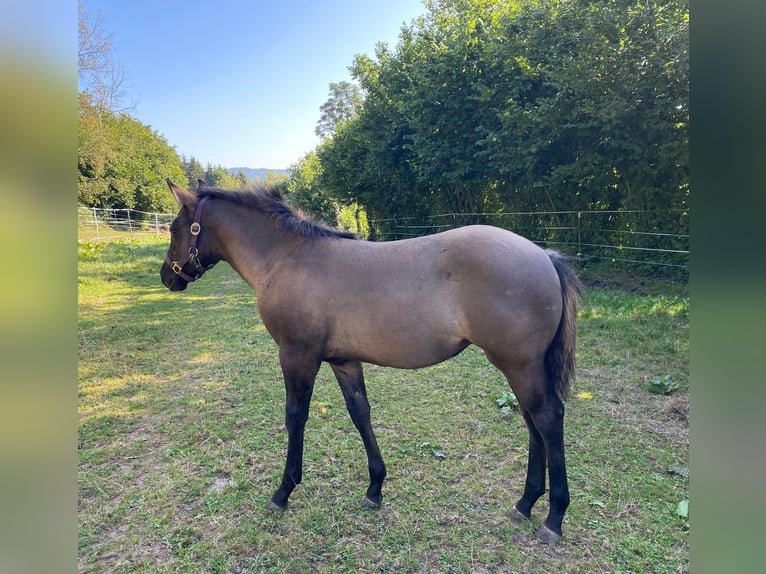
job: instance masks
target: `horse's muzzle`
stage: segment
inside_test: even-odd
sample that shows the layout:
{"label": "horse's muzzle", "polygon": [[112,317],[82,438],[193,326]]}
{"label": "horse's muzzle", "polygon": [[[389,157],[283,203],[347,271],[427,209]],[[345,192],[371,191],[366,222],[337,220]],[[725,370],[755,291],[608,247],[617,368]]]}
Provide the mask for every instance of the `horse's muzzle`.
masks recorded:
{"label": "horse's muzzle", "polygon": [[161,269],[161,280],[164,286],[168,288],[171,291],[182,291],[186,289],[188,285],[187,281],[173,272],[167,265],[163,265]]}

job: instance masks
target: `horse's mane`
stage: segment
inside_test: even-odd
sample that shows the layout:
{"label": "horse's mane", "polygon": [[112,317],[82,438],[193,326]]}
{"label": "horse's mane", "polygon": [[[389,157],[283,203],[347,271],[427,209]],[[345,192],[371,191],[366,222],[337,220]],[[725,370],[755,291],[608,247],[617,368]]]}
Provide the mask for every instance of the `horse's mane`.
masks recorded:
{"label": "horse's mane", "polygon": [[234,204],[255,209],[271,217],[283,230],[309,239],[323,237],[357,239],[356,234],[336,229],[323,223],[314,220],[288,203],[277,186],[256,185],[250,190],[229,190],[206,186],[201,183],[196,192],[199,198],[206,197],[227,201]]}

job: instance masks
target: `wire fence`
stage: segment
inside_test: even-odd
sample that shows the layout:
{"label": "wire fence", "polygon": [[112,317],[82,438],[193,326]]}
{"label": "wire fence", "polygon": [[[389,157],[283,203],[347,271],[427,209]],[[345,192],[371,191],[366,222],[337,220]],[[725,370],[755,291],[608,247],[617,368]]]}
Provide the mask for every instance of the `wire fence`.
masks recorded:
{"label": "wire fence", "polygon": [[78,241],[106,241],[116,239],[150,235],[160,236],[169,233],[169,226],[177,214],[168,214],[147,212],[131,209],[107,209],[78,206]]}
{"label": "wire fence", "polygon": [[369,220],[370,228],[376,230],[376,239],[385,240],[400,239],[430,234],[470,224],[487,224],[511,230],[544,247],[552,248],[577,257],[582,261],[599,260],[672,268],[687,270],[689,258],[689,210],[625,210],[621,211],[549,211],[494,213],[455,213],[434,215],[422,218],[415,217]]}
{"label": "wire fence", "polygon": [[[576,257],[582,261],[599,260],[677,269],[683,272],[688,271],[689,253],[689,210],[634,210],[630,211],[567,211],[495,213],[455,213],[434,215],[423,218],[413,217],[369,220],[370,228],[375,230],[374,240],[390,240],[427,235],[470,224],[487,224],[511,230],[544,247],[553,248]],[[128,209],[104,209],[88,207],[78,207],[78,241],[104,241],[121,238],[151,235],[162,236],[169,234],[169,226],[176,214],[151,213]]]}

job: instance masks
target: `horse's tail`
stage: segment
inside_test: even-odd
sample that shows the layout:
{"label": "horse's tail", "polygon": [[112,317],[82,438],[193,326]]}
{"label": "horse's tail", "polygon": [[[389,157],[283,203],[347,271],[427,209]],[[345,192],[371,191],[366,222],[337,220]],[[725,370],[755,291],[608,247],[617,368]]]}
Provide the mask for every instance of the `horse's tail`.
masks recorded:
{"label": "horse's tail", "polygon": [[566,399],[574,379],[576,362],[575,356],[577,329],[577,310],[582,289],[580,281],[567,264],[564,256],[552,250],[546,250],[557,272],[561,284],[563,306],[561,318],[557,331],[546,352],[544,360],[547,377],[555,386],[556,393],[562,400]]}

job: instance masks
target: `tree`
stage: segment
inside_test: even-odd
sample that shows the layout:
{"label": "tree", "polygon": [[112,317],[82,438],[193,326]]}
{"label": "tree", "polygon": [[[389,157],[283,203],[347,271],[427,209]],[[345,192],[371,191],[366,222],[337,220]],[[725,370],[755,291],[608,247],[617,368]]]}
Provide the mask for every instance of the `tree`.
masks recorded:
{"label": "tree", "polygon": [[362,104],[362,95],[358,86],[345,81],[330,84],[330,98],[320,107],[321,115],[314,132],[323,139],[331,138],[336,131],[340,124],[353,118]]}
{"label": "tree", "polygon": [[279,172],[275,170],[270,171],[266,172],[263,182],[265,186],[275,186],[284,187],[288,179],[288,175]]}
{"label": "tree", "polygon": [[82,1],[78,1],[78,78],[79,90],[88,92],[92,99],[91,104],[100,107],[111,110],[117,110],[124,95],[123,86],[125,74],[122,66],[115,62],[113,58],[113,47],[111,35],[107,34],[104,28],[104,20],[99,12],[94,16],[87,13]]}
{"label": "tree", "polygon": [[198,180],[205,180],[205,171],[201,164],[194,156],[190,156],[187,160],[186,156],[181,156],[181,165],[186,177],[186,184],[188,189],[196,188],[198,184]]}
{"label": "tree", "polygon": [[359,81],[366,96],[364,104],[356,117],[341,124],[331,140],[327,140],[316,150],[322,163],[321,181],[326,190],[342,204],[360,203],[370,219],[389,219],[393,225],[370,226],[370,237],[375,238],[381,236],[394,237],[395,218],[427,215],[429,210],[427,194],[422,192],[415,168],[415,158],[410,145],[411,127],[393,102],[397,88],[397,68],[389,62],[394,56],[383,43],[376,46],[376,57],[381,66],[368,56],[357,56],[351,72]]}
{"label": "tree", "polygon": [[184,175],[177,153],[160,134],[125,113],[116,113],[94,104],[88,93],[81,93],[78,112],[78,200],[83,205],[104,208],[131,208],[147,212],[173,212],[176,206],[166,188],[165,178],[183,182]]}
{"label": "tree", "polygon": [[251,182],[245,173],[241,170],[239,170],[235,177],[238,183],[237,187],[241,189],[247,189],[251,187]]}
{"label": "tree", "polygon": [[[237,176],[232,176],[224,166],[208,164],[201,179],[206,182],[209,186],[229,189],[246,188],[250,186],[246,176],[244,178]],[[197,182],[195,181],[192,187],[197,187]]]}
{"label": "tree", "polygon": [[324,183],[335,194],[362,202],[374,218],[389,219],[439,212],[571,210],[576,209],[624,210],[686,207],[689,193],[688,164],[688,1],[582,0],[543,2],[539,0],[431,0],[426,14],[402,30],[396,51],[378,45],[374,58],[359,55],[350,70],[364,92],[364,101],[354,117],[343,122],[318,150]]}
{"label": "tree", "polygon": [[86,12],[83,3],[78,2],[78,77],[79,85],[78,114],[78,200],[82,205],[105,208],[131,208],[146,212],[159,211],[169,212],[175,210],[175,205],[166,188],[165,178],[183,182],[184,175],[178,155],[164,137],[118,108],[123,94],[122,86],[124,75],[121,68],[113,61],[111,37],[105,32],[103,18],[98,14],[93,18]]}
{"label": "tree", "polygon": [[320,181],[322,167],[318,155],[314,152],[310,152],[297,163],[288,168],[289,178],[284,185],[287,198],[292,205],[307,212],[333,226],[337,225],[338,206],[335,201],[325,193]]}

